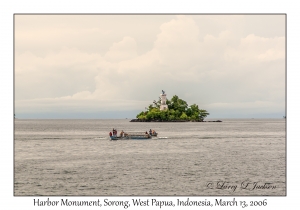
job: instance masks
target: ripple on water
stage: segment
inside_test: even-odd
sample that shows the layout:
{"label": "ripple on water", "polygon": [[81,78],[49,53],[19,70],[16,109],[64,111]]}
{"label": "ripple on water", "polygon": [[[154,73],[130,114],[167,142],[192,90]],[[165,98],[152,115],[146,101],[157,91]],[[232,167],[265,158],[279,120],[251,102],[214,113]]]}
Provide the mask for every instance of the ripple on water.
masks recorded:
{"label": "ripple on water", "polygon": [[[30,121],[30,126],[22,121],[15,126],[16,134],[15,146],[14,195],[21,195],[130,195],[235,195],[285,195],[286,191],[285,174],[286,167],[285,134],[285,123],[278,120],[239,120],[234,120],[217,124],[209,123],[158,123],[146,124],[140,123],[134,124],[119,120],[91,120],[41,121]],[[225,181],[232,184],[239,184],[245,180],[249,180],[253,182],[271,182],[276,184],[277,188],[272,191],[257,190],[253,191],[238,190],[234,192],[217,189],[207,189],[207,182]],[[109,141],[107,131],[115,127],[125,130],[147,130],[150,125],[152,129],[159,131],[159,137],[145,141]],[[29,126],[36,130],[27,130]],[[61,129],[57,130],[57,124]]]}

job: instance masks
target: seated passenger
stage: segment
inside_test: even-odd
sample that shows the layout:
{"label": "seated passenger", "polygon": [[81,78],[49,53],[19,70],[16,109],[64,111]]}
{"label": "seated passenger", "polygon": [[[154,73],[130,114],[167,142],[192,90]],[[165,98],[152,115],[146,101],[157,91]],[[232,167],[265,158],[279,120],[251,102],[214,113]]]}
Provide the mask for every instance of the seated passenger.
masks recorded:
{"label": "seated passenger", "polygon": [[120,137],[123,137],[124,131],[122,130],[120,134]]}

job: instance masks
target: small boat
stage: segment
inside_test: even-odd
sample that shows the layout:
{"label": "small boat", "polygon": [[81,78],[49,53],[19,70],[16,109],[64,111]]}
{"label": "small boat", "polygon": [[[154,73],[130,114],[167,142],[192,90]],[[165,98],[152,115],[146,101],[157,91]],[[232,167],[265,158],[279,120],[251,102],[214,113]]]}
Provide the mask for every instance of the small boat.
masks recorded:
{"label": "small boat", "polygon": [[110,139],[113,140],[131,140],[129,139],[138,140],[144,140],[151,139],[152,136],[148,134],[142,133],[127,133],[123,136],[110,136]]}

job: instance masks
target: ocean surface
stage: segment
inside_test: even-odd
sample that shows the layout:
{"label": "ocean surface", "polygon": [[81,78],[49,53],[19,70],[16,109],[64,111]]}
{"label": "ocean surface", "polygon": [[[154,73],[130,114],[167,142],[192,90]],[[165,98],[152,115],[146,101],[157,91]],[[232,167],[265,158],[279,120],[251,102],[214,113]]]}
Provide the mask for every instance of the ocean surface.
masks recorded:
{"label": "ocean surface", "polygon": [[[26,120],[16,119],[14,130],[14,196],[21,196],[43,195],[48,196],[128,196],[132,195],[141,196],[207,196],[230,195],[234,196],[245,195],[286,195],[286,119],[222,119],[221,123],[213,122],[141,123],[131,122],[127,119],[121,120]],[[158,132],[158,136],[148,140],[130,140],[110,141],[109,132],[114,128],[127,132],[134,131],[147,131],[151,128]]]}

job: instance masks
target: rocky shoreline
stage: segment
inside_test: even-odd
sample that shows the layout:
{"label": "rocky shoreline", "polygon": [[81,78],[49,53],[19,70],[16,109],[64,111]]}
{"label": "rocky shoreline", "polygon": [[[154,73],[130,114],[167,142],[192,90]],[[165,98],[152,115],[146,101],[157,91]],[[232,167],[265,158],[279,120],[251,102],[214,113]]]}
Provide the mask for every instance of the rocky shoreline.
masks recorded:
{"label": "rocky shoreline", "polygon": [[129,121],[132,122],[222,122],[221,120],[211,121],[197,121],[193,120],[195,121],[187,120],[174,120],[170,121],[156,120],[143,120],[137,119],[133,119]]}

